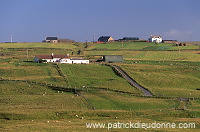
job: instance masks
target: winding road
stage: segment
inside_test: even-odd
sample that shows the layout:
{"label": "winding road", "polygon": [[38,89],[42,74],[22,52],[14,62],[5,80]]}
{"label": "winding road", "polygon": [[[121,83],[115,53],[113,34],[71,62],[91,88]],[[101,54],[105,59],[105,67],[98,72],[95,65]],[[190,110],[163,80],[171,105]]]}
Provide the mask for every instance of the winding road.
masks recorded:
{"label": "winding road", "polygon": [[126,79],[131,85],[142,91],[144,96],[153,96],[148,90],[140,85],[133,79],[124,71],[118,66],[114,65],[109,65],[112,67],[117,71],[118,71],[118,73],[122,75],[122,77]]}

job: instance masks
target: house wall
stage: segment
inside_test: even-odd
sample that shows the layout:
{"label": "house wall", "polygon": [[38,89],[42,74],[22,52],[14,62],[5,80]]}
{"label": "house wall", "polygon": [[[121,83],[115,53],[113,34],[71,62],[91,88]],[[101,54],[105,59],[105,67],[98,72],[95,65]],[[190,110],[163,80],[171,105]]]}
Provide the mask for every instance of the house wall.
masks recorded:
{"label": "house wall", "polygon": [[58,43],[58,40],[46,40],[46,42],[53,43]]}
{"label": "house wall", "polygon": [[[78,60],[74,59],[75,60],[68,58],[63,58],[65,59],[58,58],[55,58],[51,59],[43,59],[41,60],[46,60],[48,62],[55,62],[69,64],[89,64],[89,60],[82,60],[80,59],[81,60],[76,59]],[[34,62],[39,62],[39,59],[35,57],[34,58]]]}
{"label": "house wall", "polygon": [[48,62],[52,62],[52,59],[42,59],[45,60]]}
{"label": "house wall", "polygon": [[59,63],[66,63],[71,64],[71,60],[69,59],[61,59],[60,58]]}
{"label": "house wall", "polygon": [[89,60],[71,60],[73,64],[89,64]]}
{"label": "house wall", "polygon": [[52,40],[52,43],[58,43],[58,40]]}
{"label": "house wall", "polygon": [[60,63],[73,64],[89,64],[89,60],[80,60],[66,59],[62,59],[58,62]]}
{"label": "house wall", "polygon": [[158,43],[162,42],[162,38],[149,38],[149,41],[152,42],[158,42]]}
{"label": "house wall", "polygon": [[108,42],[113,41],[114,40],[111,36],[108,40]]}
{"label": "house wall", "polygon": [[59,62],[60,60],[60,58],[53,58],[52,61],[55,62]]}

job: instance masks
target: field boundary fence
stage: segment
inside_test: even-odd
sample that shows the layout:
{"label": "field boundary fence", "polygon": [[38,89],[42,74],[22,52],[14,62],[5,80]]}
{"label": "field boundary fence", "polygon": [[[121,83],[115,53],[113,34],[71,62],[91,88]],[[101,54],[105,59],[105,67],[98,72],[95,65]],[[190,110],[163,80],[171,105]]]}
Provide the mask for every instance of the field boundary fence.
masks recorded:
{"label": "field boundary fence", "polygon": [[66,92],[70,92],[78,95],[83,96],[81,93],[81,91],[88,91],[101,90],[115,92],[122,94],[127,94],[131,96],[139,97],[144,98],[149,98],[166,99],[177,99],[181,101],[199,100],[200,100],[200,98],[189,98],[175,97],[171,97],[157,96],[153,95],[155,96],[147,96],[141,95],[137,93],[128,92],[124,91],[111,89],[107,88],[91,87],[80,88],[72,87],[67,87],[59,86],[52,84],[45,83],[41,82],[36,82],[28,80],[16,80],[8,78],[7,79],[2,77],[0,77],[0,81],[5,81],[22,82],[32,84],[38,85],[41,86],[45,86],[53,90],[61,91]]}

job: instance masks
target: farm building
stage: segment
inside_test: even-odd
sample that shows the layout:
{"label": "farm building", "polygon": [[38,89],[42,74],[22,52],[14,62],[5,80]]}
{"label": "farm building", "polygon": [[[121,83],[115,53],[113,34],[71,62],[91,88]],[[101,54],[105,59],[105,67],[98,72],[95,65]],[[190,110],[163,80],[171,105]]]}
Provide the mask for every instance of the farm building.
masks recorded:
{"label": "farm building", "polygon": [[55,62],[59,63],[74,64],[89,64],[89,60],[86,60],[82,58],[70,58],[69,55],[54,55],[52,52],[52,55],[36,55],[34,58],[34,62],[40,63],[43,62]]}
{"label": "farm building", "polygon": [[98,42],[111,42],[115,40],[110,36],[101,36],[98,40]]}
{"label": "farm building", "polygon": [[43,41],[45,42],[54,43],[58,43],[59,42],[57,37],[45,37],[47,38]]}
{"label": "farm building", "polygon": [[162,42],[162,38],[161,35],[151,35],[149,39],[149,42],[153,42],[158,43]]}
{"label": "farm building", "polygon": [[73,64],[89,64],[89,60],[86,60],[82,58],[70,58],[68,59],[62,59],[58,62],[60,63]]}
{"label": "farm building", "polygon": [[123,56],[121,55],[104,55],[103,57],[103,61],[106,62],[111,63],[120,62],[124,62]]}
{"label": "farm building", "polygon": [[174,44],[178,44],[180,43],[176,40],[162,40],[162,43],[170,43]]}
{"label": "farm building", "polygon": [[137,37],[124,37],[123,39],[119,39],[119,41],[130,41],[139,40],[139,38]]}

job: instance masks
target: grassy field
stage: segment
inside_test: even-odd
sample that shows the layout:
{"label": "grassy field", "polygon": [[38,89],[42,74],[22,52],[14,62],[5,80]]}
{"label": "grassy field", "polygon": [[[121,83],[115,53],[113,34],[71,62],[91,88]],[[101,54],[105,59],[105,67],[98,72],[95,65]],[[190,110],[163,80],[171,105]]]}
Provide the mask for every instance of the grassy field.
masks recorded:
{"label": "grassy field", "polygon": [[82,86],[86,87],[99,88],[106,88],[114,90],[118,90],[128,92],[136,93],[140,93],[141,92],[134,88],[130,85],[122,78],[118,76],[114,73],[113,69],[107,66],[103,65],[68,65],[62,64],[58,66],[60,66],[63,72],[67,77],[69,82],[69,85],[73,87],[77,87],[81,88]]}
{"label": "grassy field", "polygon": [[62,43],[0,43],[0,47],[3,48],[15,48],[13,49],[18,48],[53,48],[57,49],[55,48],[62,49],[71,49],[76,48],[78,47],[72,44]]}
{"label": "grassy field", "polygon": [[[8,80],[0,80],[0,131],[40,131],[44,132],[53,131],[107,131],[107,129],[87,129],[85,123],[99,123],[136,122],[153,123],[153,122],[196,123],[196,129],[111,129],[111,131],[170,131],[188,131],[192,132],[199,131],[200,127],[200,102],[198,99],[187,101],[181,101],[175,98],[161,98],[163,97],[200,98],[200,94],[198,90],[200,85],[200,61],[199,46],[195,46],[177,47],[172,44],[160,44],[137,42],[132,43],[128,43],[88,44],[89,45],[79,43],[75,45],[71,44],[33,43],[28,43],[0,44],[0,77]],[[40,64],[33,62],[33,57],[38,54],[72,54],[77,56],[78,50],[81,50],[81,57],[89,57],[95,55],[123,55],[125,60],[124,64],[117,64],[139,83],[154,93],[155,97],[149,98],[140,96],[141,92],[128,84],[126,80],[116,74],[111,67],[100,64],[78,65],[52,64],[54,63]],[[79,92],[77,93],[54,90],[47,85],[39,85],[39,83],[46,83],[55,86],[76,88]],[[26,80],[36,82],[34,83],[23,81],[14,81],[16,80]],[[60,69],[61,73],[57,70]]]}
{"label": "grassy field", "polygon": [[177,107],[178,105],[178,101],[174,100],[164,99],[157,99],[151,98],[145,99],[132,96],[124,94],[118,94],[111,92],[101,91],[97,91],[99,92],[84,93],[84,94],[89,100],[95,109],[106,110],[130,110],[137,111],[149,110],[168,109],[172,109]]}
{"label": "grassy field", "polygon": [[186,41],[188,42],[184,42],[186,43],[198,46],[200,45],[200,41]]}
{"label": "grassy field", "polygon": [[180,50],[178,49],[185,50],[190,50],[188,49],[192,50],[199,49],[199,46],[194,46],[190,45],[186,46],[175,46],[175,44],[161,43],[157,44],[149,42],[112,42],[114,43],[109,43],[101,44],[103,43],[96,44],[92,44],[86,49],[91,50],[136,50],[153,51],[151,50],[155,51],[159,51],[174,50]]}
{"label": "grassy field", "polygon": [[200,61],[200,51],[180,51],[182,52],[176,51],[116,51],[84,51],[84,55],[123,55],[125,60],[148,60],[165,61]]}
{"label": "grassy field", "polygon": [[125,60],[149,60],[168,61],[199,61],[200,59],[200,55],[199,46],[195,46],[191,45],[187,46],[174,46],[174,44],[161,43],[157,45],[155,43],[143,42],[129,42],[121,43],[123,42],[118,42],[116,43],[96,44],[90,44],[90,45],[83,53],[83,55],[90,55],[88,56],[97,55],[123,55]]}
{"label": "grassy field", "polygon": [[52,84],[61,86],[62,85],[67,85],[62,76],[61,77],[53,64],[39,64],[31,62],[3,62],[5,63],[1,63],[0,67],[1,77],[6,78],[4,79],[21,80],[26,80],[40,82]]}
{"label": "grassy field", "polygon": [[[171,99],[159,99],[135,97],[129,95],[112,92],[100,91],[82,92],[83,96],[77,96],[73,94],[69,93],[58,93],[49,89],[45,87],[38,87],[34,85],[29,86],[25,83],[14,83],[16,82],[9,83],[5,81],[1,81],[2,87],[7,87],[2,90],[0,98],[1,102],[0,111],[0,115],[1,125],[0,129],[3,131],[64,131],[68,130],[73,131],[93,131],[94,129],[87,129],[85,125],[86,123],[91,122],[95,123],[98,122],[102,123],[127,122],[139,122],[155,122],[153,121],[162,122],[173,122],[177,123],[181,121],[182,122],[196,122],[197,126],[199,124],[197,119],[192,117],[187,111],[175,110],[179,105],[179,101]],[[192,107],[198,108],[200,102],[194,101]],[[88,106],[92,105],[95,110],[91,110]],[[121,131],[129,131],[129,129],[118,129]],[[97,131],[108,130],[106,129],[95,129]],[[149,131],[155,131],[155,129],[149,129]],[[196,114],[198,112],[192,111]],[[145,129],[139,129],[140,131]],[[167,131],[171,131],[169,128]],[[163,131],[164,129],[160,129]]]}
{"label": "grassy field", "polygon": [[199,92],[195,89],[198,89],[200,85],[200,63],[180,62],[169,62],[149,61],[129,61],[127,62],[131,64],[124,64],[120,66],[133,78],[143,86],[147,88],[151,91],[156,95],[162,96],[173,97],[182,97],[191,98],[195,97],[198,98],[199,96]]}

